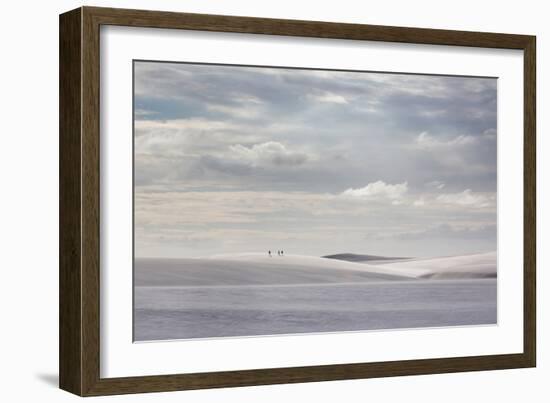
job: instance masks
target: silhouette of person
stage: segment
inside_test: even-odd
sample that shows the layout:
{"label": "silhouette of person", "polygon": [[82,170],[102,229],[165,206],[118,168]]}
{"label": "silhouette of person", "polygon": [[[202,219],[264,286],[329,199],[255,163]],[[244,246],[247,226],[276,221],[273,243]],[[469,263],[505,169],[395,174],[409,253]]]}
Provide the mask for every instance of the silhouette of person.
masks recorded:
{"label": "silhouette of person", "polygon": [[278,256],[280,256],[280,251],[278,249],[277,254],[278,252]]}
{"label": "silhouette of person", "polygon": [[281,256],[283,256],[283,250],[281,250],[280,253]]}
{"label": "silhouette of person", "polygon": [[271,252],[269,249],[268,254],[270,258],[271,256]]}

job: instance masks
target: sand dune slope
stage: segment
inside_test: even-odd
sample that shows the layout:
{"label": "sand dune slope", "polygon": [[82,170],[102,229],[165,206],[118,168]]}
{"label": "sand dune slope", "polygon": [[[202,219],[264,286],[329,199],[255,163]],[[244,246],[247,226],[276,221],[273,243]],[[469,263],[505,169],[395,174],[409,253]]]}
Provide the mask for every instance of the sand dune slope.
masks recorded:
{"label": "sand dune slope", "polygon": [[418,259],[407,261],[390,263],[381,267],[390,269],[392,273],[399,273],[405,276],[420,278],[448,279],[455,278],[493,278],[497,277],[497,257],[496,252],[483,253],[467,255],[424,259]]}
{"label": "sand dune slope", "polygon": [[275,285],[340,283],[376,281],[406,280],[409,276],[396,273],[389,269],[358,263],[354,263],[308,256],[298,256],[270,257],[258,254],[246,254],[242,255],[220,256],[212,258],[192,259],[136,259],[135,266],[135,286],[196,286],[237,285]]}
{"label": "sand dune slope", "polygon": [[157,259],[153,258],[135,259],[135,286],[225,286],[248,285],[281,285],[343,283],[425,279],[496,278],[496,252],[482,254],[401,261],[379,264],[362,263],[308,256],[290,255],[282,257],[256,253],[227,255],[196,259]]}

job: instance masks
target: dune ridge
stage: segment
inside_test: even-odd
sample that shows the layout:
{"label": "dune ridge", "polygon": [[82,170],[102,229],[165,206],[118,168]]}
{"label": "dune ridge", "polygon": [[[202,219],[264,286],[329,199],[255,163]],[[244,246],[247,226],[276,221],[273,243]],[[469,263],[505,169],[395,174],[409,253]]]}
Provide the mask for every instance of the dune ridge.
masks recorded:
{"label": "dune ridge", "polygon": [[333,265],[329,259],[306,257],[265,257],[249,256],[239,256],[196,259],[159,259],[143,258],[135,260],[134,271],[134,282],[136,286],[192,286],[241,285],[320,284],[404,280],[408,278],[404,275],[394,274],[390,271],[380,270],[357,263],[339,262]]}
{"label": "dune ridge", "polygon": [[420,259],[415,259],[407,261],[390,263],[383,266],[389,268],[393,272],[417,278],[431,279],[474,278],[497,278],[497,253],[494,251],[484,253],[456,256],[443,257]]}
{"label": "dune ridge", "polygon": [[323,256],[323,258],[341,260],[352,262],[369,262],[396,261],[412,259],[409,257],[388,257],[384,256],[370,255],[351,253],[339,253],[335,254]]}
{"label": "dune ridge", "polygon": [[371,264],[363,262],[355,262],[319,257],[296,255],[274,256],[270,257],[266,254],[252,253],[213,256],[208,258],[163,259],[151,258],[138,258],[135,262],[134,280],[136,286],[182,286],[273,285],[316,284],[393,281],[405,281],[419,279],[447,279],[492,278],[496,277],[496,252],[482,254],[398,261],[393,260],[383,264]]}

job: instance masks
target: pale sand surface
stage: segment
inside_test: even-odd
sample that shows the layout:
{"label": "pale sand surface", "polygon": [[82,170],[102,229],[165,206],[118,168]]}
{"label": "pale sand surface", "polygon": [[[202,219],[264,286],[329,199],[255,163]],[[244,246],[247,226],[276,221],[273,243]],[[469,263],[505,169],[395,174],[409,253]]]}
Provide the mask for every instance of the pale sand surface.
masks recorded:
{"label": "pale sand surface", "polygon": [[485,254],[393,262],[382,264],[357,263],[306,256],[269,257],[261,254],[244,254],[203,259],[135,259],[135,306],[134,327],[135,341],[196,338],[311,333],[406,328],[495,324],[497,318],[496,301],[496,254]]}
{"label": "pale sand surface", "polygon": [[483,253],[459,256],[444,257],[423,259],[412,259],[408,261],[402,261],[390,263],[383,267],[395,273],[418,278],[437,278],[441,279],[446,278],[496,278],[497,274],[497,257],[496,252]]}

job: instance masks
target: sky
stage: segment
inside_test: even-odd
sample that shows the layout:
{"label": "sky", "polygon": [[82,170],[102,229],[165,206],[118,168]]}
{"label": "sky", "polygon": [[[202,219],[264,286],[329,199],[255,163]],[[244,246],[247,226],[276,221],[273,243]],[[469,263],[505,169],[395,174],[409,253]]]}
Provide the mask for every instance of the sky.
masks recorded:
{"label": "sky", "polygon": [[318,256],[344,252],[393,256],[447,256],[496,250],[497,130],[497,78],[438,76],[136,61],[134,65],[134,232],[136,257],[196,257],[283,249],[285,253]]}

